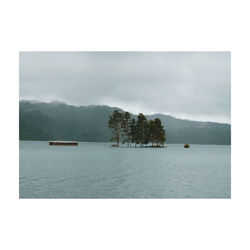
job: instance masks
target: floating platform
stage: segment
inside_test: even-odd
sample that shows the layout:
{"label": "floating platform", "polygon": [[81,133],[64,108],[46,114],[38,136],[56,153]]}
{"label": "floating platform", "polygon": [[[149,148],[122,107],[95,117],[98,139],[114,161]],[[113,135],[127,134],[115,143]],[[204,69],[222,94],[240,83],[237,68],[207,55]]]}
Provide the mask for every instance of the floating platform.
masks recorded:
{"label": "floating platform", "polygon": [[78,146],[78,142],[76,141],[49,141],[49,145],[58,146]]}

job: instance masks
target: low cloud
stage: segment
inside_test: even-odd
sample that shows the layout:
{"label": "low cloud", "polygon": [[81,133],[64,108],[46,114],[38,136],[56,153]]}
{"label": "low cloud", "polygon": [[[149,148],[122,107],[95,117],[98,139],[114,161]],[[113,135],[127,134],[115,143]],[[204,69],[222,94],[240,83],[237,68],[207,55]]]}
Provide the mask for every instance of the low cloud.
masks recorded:
{"label": "low cloud", "polygon": [[134,113],[142,112],[146,114],[159,113],[170,114],[177,117],[199,120],[205,120],[225,122],[230,122],[230,52],[225,52],[20,52],[20,99],[32,99],[44,101],[60,100],[75,105],[103,104],[113,106],[117,106]]}

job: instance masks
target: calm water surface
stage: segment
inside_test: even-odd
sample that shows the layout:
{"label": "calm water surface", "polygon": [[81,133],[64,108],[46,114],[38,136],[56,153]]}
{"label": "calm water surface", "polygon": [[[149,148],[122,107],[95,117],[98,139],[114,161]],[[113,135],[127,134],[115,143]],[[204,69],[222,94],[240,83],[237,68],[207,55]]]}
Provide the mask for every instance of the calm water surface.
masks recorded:
{"label": "calm water surface", "polygon": [[108,143],[79,143],[78,147],[64,146],[49,146],[47,142],[20,141],[20,152],[19,191],[20,198],[231,198],[231,164],[230,160],[231,150],[231,146],[197,145],[191,145],[191,149],[184,149],[182,145],[168,145],[168,148],[159,149],[155,148],[114,148],[110,147]]}

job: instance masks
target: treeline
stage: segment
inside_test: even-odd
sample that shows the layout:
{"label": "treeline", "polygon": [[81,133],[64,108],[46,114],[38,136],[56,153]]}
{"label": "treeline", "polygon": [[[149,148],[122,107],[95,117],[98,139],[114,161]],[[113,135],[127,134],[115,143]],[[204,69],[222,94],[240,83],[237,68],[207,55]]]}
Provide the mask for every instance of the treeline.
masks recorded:
{"label": "treeline", "polygon": [[142,147],[150,142],[153,147],[159,147],[165,143],[166,139],[166,133],[160,119],[158,118],[148,121],[146,117],[141,113],[138,115],[136,120],[129,112],[120,112],[119,110],[115,110],[111,116],[109,116],[109,120],[108,125],[112,132],[111,141],[116,142],[116,146],[119,146],[121,142],[122,144],[126,143],[128,147],[134,144],[135,146],[138,144]]}

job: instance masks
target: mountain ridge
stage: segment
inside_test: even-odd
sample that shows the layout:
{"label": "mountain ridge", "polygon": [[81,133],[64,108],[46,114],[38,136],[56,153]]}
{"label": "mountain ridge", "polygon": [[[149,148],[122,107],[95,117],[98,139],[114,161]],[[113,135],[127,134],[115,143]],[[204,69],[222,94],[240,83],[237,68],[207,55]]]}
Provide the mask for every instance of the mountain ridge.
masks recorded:
{"label": "mountain ridge", "polygon": [[[37,104],[35,103],[48,104],[59,104],[76,107],[80,108],[83,107],[106,107],[114,109],[116,109],[124,111],[123,109],[115,106],[111,106],[103,104],[103,105],[96,104],[82,105],[76,105],[67,103],[63,101],[53,100],[48,102],[35,100],[26,99],[22,99],[18,102],[21,103],[26,103],[24,102],[32,103]],[[205,123],[215,123],[219,124],[230,125],[231,127],[231,124],[226,122],[208,121],[192,120],[193,119],[182,118],[176,117],[172,115],[160,113],[156,113],[152,114],[143,114],[147,117],[154,116],[165,116],[176,119],[184,121],[198,122]],[[135,114],[131,113],[132,114],[135,116],[136,116]]]}
{"label": "mountain ridge", "polygon": [[[123,110],[117,107],[112,107],[104,105],[75,106],[59,101],[46,103],[44,102],[25,100],[19,100],[19,122],[20,140],[67,140],[90,141],[109,141],[110,136],[110,132],[108,128],[108,119],[109,117],[115,109]],[[167,133],[167,143],[213,144],[225,145],[231,145],[231,125],[226,123],[208,122],[195,121],[184,119],[176,118],[172,116],[158,113],[159,114],[145,115],[148,119],[155,119],[157,116],[161,119]]]}

